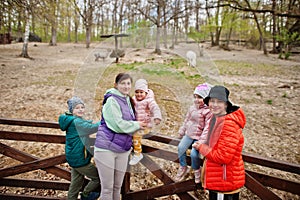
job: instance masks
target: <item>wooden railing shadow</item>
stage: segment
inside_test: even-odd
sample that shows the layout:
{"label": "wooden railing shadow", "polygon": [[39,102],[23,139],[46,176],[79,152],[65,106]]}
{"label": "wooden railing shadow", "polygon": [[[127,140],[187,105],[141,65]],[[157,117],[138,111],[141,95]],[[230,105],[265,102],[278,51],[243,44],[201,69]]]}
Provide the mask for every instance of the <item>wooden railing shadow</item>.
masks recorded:
{"label": "wooden railing shadow", "polygon": [[[26,126],[38,128],[42,128],[59,129],[58,124],[54,122],[36,121],[30,120],[8,119],[0,118],[0,151],[3,155],[22,162],[23,163],[13,166],[8,166],[0,169],[0,186],[12,187],[59,190],[62,191],[67,191],[69,186],[70,176],[70,171],[59,166],[67,162],[64,154],[46,158],[39,158],[5,144],[2,142],[8,140],[21,141],[40,142],[62,144],[66,143],[64,135],[47,134],[39,133],[31,133],[23,131],[13,131],[5,130],[4,126]],[[143,149],[144,157],[140,162],[164,184],[159,186],[136,191],[130,190],[130,170],[126,173],[124,183],[122,189],[122,199],[127,200],[133,199],[134,200],[151,199],[176,194],[179,198],[184,200],[197,198],[189,192],[201,189],[201,184],[195,184],[193,179],[186,180],[181,182],[174,182],[172,178],[156,163],[155,158],[162,159],[169,162],[178,162],[177,153],[157,148],[147,144],[143,144]],[[280,199],[280,197],[267,187],[269,187],[295,194],[300,196],[300,183],[298,182],[285,179],[249,170],[246,170],[246,182],[245,187],[262,199]],[[243,158],[246,163],[249,163],[299,175],[300,173],[300,165],[262,157],[257,155],[243,152]],[[59,177],[61,181],[29,179],[16,178],[13,176],[28,172],[40,169]],[[6,193],[0,191],[0,199],[63,199],[58,197],[37,196]],[[157,134],[147,135],[147,140],[174,146],[178,145],[180,140]],[[188,164],[190,164],[190,159],[188,156]]]}

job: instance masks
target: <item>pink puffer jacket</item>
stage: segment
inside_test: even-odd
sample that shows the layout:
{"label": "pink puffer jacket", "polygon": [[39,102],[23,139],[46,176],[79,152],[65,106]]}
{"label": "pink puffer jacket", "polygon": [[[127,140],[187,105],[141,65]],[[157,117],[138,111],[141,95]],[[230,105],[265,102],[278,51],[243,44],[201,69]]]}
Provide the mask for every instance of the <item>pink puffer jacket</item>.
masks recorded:
{"label": "pink puffer jacket", "polygon": [[186,135],[193,139],[197,140],[201,143],[205,143],[207,138],[208,128],[210,120],[212,116],[212,114],[207,106],[204,104],[198,108],[195,104],[190,107],[188,112],[187,113],[183,124],[180,128],[179,131],[179,135],[182,136]]}
{"label": "pink puffer jacket", "polygon": [[148,127],[151,128],[152,126],[151,119],[158,119],[162,120],[161,110],[155,100],[153,91],[150,89],[148,89],[147,95],[145,99],[141,101],[137,101],[134,95],[133,98],[133,99],[135,103],[136,117],[137,121],[143,121],[147,123],[148,123]]}

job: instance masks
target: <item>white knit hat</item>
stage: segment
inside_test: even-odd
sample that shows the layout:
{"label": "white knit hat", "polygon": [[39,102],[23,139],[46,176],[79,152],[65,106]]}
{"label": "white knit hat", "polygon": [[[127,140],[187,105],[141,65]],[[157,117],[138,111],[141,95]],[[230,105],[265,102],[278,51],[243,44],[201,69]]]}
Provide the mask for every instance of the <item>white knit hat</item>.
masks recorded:
{"label": "white knit hat", "polygon": [[148,84],[146,80],[144,79],[138,79],[135,83],[135,91],[138,90],[142,90],[143,91],[148,92]]}
{"label": "white knit hat", "polygon": [[202,83],[204,84],[200,84],[195,88],[194,93],[195,94],[196,94],[202,97],[203,99],[207,97],[209,93],[212,86],[211,85],[207,83]]}

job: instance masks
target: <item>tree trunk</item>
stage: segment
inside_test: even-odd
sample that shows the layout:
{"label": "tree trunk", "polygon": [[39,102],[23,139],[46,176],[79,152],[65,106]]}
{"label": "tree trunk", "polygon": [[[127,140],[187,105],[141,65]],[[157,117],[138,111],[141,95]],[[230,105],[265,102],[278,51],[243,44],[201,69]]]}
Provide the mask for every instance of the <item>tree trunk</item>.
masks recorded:
{"label": "tree trunk", "polygon": [[[261,29],[257,16],[255,12],[251,13],[253,14],[255,20],[260,36],[261,40],[261,44],[263,48],[263,51],[265,55],[269,55],[268,54],[266,46],[265,41],[262,30]],[[245,0],[245,3],[246,1],[248,7],[250,8],[248,9],[252,9],[250,4],[248,0]]]}
{"label": "tree trunk", "polygon": [[24,37],[24,41],[21,55],[19,56],[26,58],[30,58],[30,56],[28,54],[28,45],[29,37],[30,27],[30,23],[29,14],[27,10],[25,12],[27,13],[25,14],[26,20]]}
{"label": "tree trunk", "polygon": [[229,45],[230,41],[233,28],[231,26],[229,33],[227,35],[225,47],[228,49],[229,49]]}
{"label": "tree trunk", "polygon": [[276,17],[275,13],[274,13],[276,9],[276,0],[272,0],[272,11],[274,11],[272,14],[272,19],[273,17],[272,21],[273,25],[272,37],[273,37],[272,53],[278,53],[276,49],[276,40],[277,28],[277,24]]}
{"label": "tree trunk", "polygon": [[156,41],[155,53],[158,53],[156,54],[161,55],[160,42],[160,32],[161,28],[158,26],[157,26]]}
{"label": "tree trunk", "polygon": [[79,22],[79,18],[78,13],[75,8],[75,15],[74,19],[75,17],[74,24],[74,29],[75,39],[75,43],[78,43],[78,34]]}
{"label": "tree trunk", "polygon": [[57,44],[57,40],[56,42],[57,39],[57,35],[56,37],[57,32],[55,27],[57,26],[53,25],[52,24],[51,31],[51,38],[50,45],[52,46],[56,46]]}
{"label": "tree trunk", "polygon": [[86,30],[86,48],[89,48],[90,47],[91,37],[91,33],[90,35],[91,32],[90,27],[91,26],[87,25]]}
{"label": "tree trunk", "polygon": [[157,25],[156,23],[157,27],[156,38],[156,42],[155,51],[153,51],[159,55],[161,55],[160,42],[160,28],[161,30],[160,24],[161,14],[161,10],[160,3],[157,7],[157,19],[156,21]]}
{"label": "tree trunk", "polygon": [[184,2],[185,6],[184,4],[186,12],[184,23],[185,32],[186,38],[186,42],[188,41],[188,37],[189,27],[188,29],[189,25],[189,16],[190,18],[189,14],[190,15],[188,7],[188,1],[186,0]]}
{"label": "tree trunk", "polygon": [[215,41],[215,45],[219,45],[220,43],[220,41],[219,43],[220,39],[222,27],[223,26],[219,25],[220,21],[219,23],[220,6],[220,0],[218,0],[217,5],[217,9],[215,19],[216,31],[215,36],[216,34]]}
{"label": "tree trunk", "polygon": [[[205,10],[206,10],[207,17],[209,26],[213,25],[212,24],[210,14],[208,8],[208,0],[206,0]],[[215,46],[214,37],[212,30],[212,28],[210,28],[210,32],[211,42],[211,46]]]}

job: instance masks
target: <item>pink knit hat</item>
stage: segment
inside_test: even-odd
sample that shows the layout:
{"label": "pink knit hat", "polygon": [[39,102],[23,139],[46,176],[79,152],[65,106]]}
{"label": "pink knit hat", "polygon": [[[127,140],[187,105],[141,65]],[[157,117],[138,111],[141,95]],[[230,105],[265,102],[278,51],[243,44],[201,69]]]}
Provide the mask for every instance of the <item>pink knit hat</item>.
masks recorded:
{"label": "pink knit hat", "polygon": [[211,85],[207,83],[202,83],[204,84],[200,84],[195,88],[194,93],[195,94],[196,94],[203,98],[203,99],[206,98],[209,93],[212,86]]}
{"label": "pink knit hat", "polygon": [[146,80],[144,79],[138,79],[135,83],[135,91],[138,90],[142,90],[143,91],[148,92],[148,84]]}

